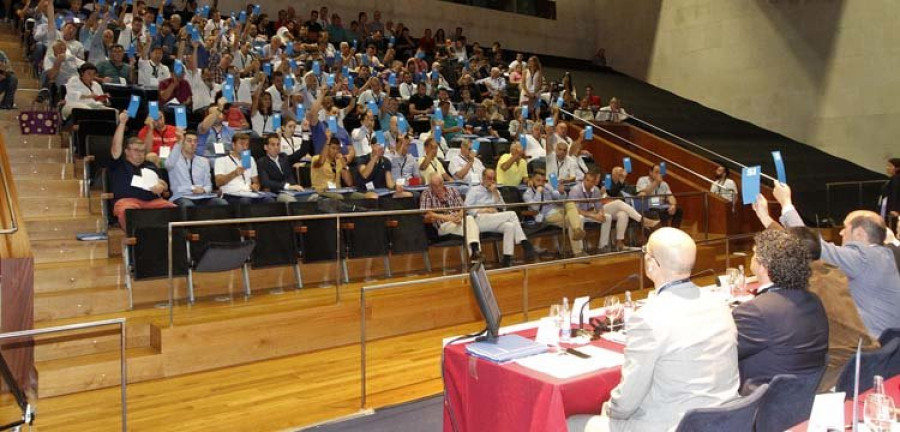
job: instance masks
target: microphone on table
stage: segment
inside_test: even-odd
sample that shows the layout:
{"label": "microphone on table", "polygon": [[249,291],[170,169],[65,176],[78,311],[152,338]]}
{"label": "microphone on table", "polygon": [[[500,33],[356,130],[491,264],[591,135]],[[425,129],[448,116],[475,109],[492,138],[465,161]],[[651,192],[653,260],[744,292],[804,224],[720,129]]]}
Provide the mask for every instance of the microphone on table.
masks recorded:
{"label": "microphone on table", "polygon": [[715,269],[711,268],[707,268],[709,269],[702,270],[694,273],[689,276],[690,279],[693,279],[699,276],[706,274],[716,274],[716,273]]}
{"label": "microphone on table", "polygon": [[602,291],[598,294],[594,296],[590,296],[587,301],[582,306],[579,313],[579,325],[578,332],[582,332],[584,329],[584,320],[583,322],[585,306],[589,305],[590,301],[596,298],[602,297],[606,295],[627,282],[633,281],[639,278],[639,273],[633,273],[618,282],[609,288]]}

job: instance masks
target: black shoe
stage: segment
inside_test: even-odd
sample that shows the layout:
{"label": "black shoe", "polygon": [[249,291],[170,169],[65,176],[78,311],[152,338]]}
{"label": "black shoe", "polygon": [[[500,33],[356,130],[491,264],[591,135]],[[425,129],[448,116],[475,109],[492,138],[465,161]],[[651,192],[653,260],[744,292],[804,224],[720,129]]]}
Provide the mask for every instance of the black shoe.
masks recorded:
{"label": "black shoe", "polygon": [[510,255],[504,255],[501,259],[501,266],[504,267],[508,267],[512,266],[512,256]]}
{"label": "black shoe", "polygon": [[471,254],[470,255],[470,263],[474,264],[483,260],[483,256],[481,252],[476,250]]}
{"label": "black shoe", "polygon": [[524,240],[519,244],[523,247],[524,255],[526,262],[533,262],[536,260],[537,256],[534,246],[528,240]]}

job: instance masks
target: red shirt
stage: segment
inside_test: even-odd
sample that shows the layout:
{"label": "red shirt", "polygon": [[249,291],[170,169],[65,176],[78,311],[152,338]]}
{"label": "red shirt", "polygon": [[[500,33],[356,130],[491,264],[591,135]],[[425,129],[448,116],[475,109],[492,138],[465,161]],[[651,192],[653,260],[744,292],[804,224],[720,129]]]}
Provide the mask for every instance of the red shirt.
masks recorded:
{"label": "red shirt", "polygon": [[[171,125],[166,125],[165,129],[161,132],[153,128],[153,143],[151,151],[158,154],[161,146],[167,146],[173,148],[177,141],[176,134],[176,128]],[[138,137],[143,141],[150,127],[145,125],[139,132]]]}
{"label": "red shirt", "polygon": [[175,89],[168,100],[163,100],[162,95],[164,90],[173,84],[174,78],[169,78],[159,82],[160,108],[167,103],[173,98],[177,98],[180,104],[184,105],[186,101],[190,99],[192,95],[191,89],[189,83],[184,79],[180,80],[178,88]]}

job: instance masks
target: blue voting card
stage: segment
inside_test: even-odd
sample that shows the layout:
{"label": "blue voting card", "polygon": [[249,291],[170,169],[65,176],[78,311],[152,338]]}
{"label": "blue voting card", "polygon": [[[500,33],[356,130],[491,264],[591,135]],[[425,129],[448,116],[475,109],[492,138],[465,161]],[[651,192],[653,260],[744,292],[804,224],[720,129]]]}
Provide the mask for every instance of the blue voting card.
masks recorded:
{"label": "blue voting card", "polygon": [[522,148],[524,151],[527,147],[527,138],[525,134],[519,134],[519,141]]}
{"label": "blue voting card", "polygon": [[380,130],[379,131],[375,131],[376,142],[381,145],[385,145],[385,141],[384,132]]}
{"label": "blue voting card", "polygon": [[185,106],[176,106],[174,110],[176,123],[176,127],[183,130],[187,128],[186,110]]}
{"label": "blue voting card", "polygon": [[558,189],[559,185],[558,177],[556,173],[550,173],[548,177],[548,179],[553,189]]}
{"label": "blue voting card", "polygon": [[742,170],[742,191],[743,204],[753,204],[760,192],[760,173],[761,169],[758,165],[751,167],[744,167]]}
{"label": "blue voting card", "polygon": [[129,57],[135,57],[136,49],[134,44],[132,44],[127,48],[126,55]]}
{"label": "blue voting card", "polygon": [[104,6],[105,4],[105,0],[98,0],[98,6]]}
{"label": "blue voting card", "polygon": [[373,100],[372,100],[367,103],[367,107],[373,114],[377,116],[379,112],[378,107],[375,101]]}
{"label": "blue voting card", "polygon": [[272,64],[267,62],[263,64],[263,71],[266,75],[271,77],[272,71]]}
{"label": "blue voting card", "polygon": [[392,35],[389,39],[389,46],[394,46],[395,44],[395,36]]}
{"label": "blue voting card", "polygon": [[388,81],[390,87],[396,87],[397,85],[397,77],[395,72],[391,72],[389,76]]}
{"label": "blue voting card", "polygon": [[424,59],[425,57],[425,53],[422,51],[417,51],[416,55],[415,55],[417,59]]}
{"label": "blue voting card", "polygon": [[293,90],[294,84],[294,80],[292,75],[286,75],[284,78],[284,86],[287,91],[290,92]]}
{"label": "blue voting card", "polygon": [[593,127],[589,125],[585,127],[585,133],[584,138],[587,140],[592,140],[593,138]]}
{"label": "blue voting card", "polygon": [[352,42],[352,49],[355,50],[358,48],[358,42],[355,38]]}
{"label": "blue voting card", "polygon": [[292,71],[296,69],[297,67],[297,63],[295,59],[289,59],[289,66],[291,70]]}
{"label": "blue voting card", "polygon": [[227,84],[225,84],[222,88],[223,97],[225,97],[227,103],[234,103],[234,87]]}
{"label": "blue voting card", "polygon": [[434,129],[434,138],[436,143],[440,146],[440,144],[442,137],[442,130],[440,126],[435,126]]}
{"label": "blue voting card", "polygon": [[344,77],[349,77],[349,68],[346,66],[342,66],[341,71],[341,75]]}
{"label": "blue voting card", "polygon": [[326,84],[330,89],[330,87],[334,87],[335,83],[335,78],[334,74],[328,74],[326,80]]}
{"label": "blue voting card", "polygon": [[261,14],[261,5],[259,4],[255,5],[254,6],[253,11],[253,15],[257,15],[257,16]]}
{"label": "blue voting card", "polygon": [[162,13],[161,13],[157,15],[156,23],[157,27],[158,27],[162,26],[164,22],[164,18]]}
{"label": "blue voting card", "polygon": [[210,6],[208,5],[204,5],[202,8],[201,14],[203,18],[207,19],[209,18]]}
{"label": "blue voting card", "polygon": [[289,42],[285,44],[285,54],[288,56],[293,56],[294,54],[294,47],[293,42]]}
{"label": "blue voting card", "polygon": [[312,70],[314,74],[318,76],[321,75],[321,68],[319,63],[317,60],[312,62]]}
{"label": "blue voting card", "polygon": [[251,151],[249,150],[243,150],[241,153],[241,164],[244,169],[251,169],[252,165],[251,163],[252,159]]}
{"label": "blue voting card", "polygon": [[233,87],[235,83],[233,74],[227,74],[226,77],[226,83],[224,83]]}
{"label": "blue voting card", "polygon": [[528,105],[523,105],[521,110],[523,119],[527,119],[529,116],[529,110]]}
{"label": "blue voting card", "polygon": [[299,104],[296,106],[295,117],[298,122],[302,122],[302,121],[305,116],[305,110],[303,104]]}
{"label": "blue voting card", "polygon": [[431,75],[432,80],[437,81],[439,80],[439,74],[437,70],[433,69],[432,68]]}
{"label": "blue voting card", "polygon": [[444,120],[443,115],[441,108],[435,108],[434,113],[434,119],[439,121],[443,121]]}
{"label": "blue voting card", "polygon": [[61,16],[57,16],[55,21],[57,29],[61,29],[64,23],[64,18]]}
{"label": "blue voting card", "polygon": [[273,130],[277,130],[281,128],[282,118],[281,119],[281,114],[277,113],[273,113]]}
{"label": "blue voting card", "polygon": [[561,96],[557,98],[557,102],[556,102],[558,107],[562,108],[564,104],[564,100]]}
{"label": "blue voting card", "polygon": [[348,89],[350,90],[354,90],[354,81],[352,77],[351,77],[349,78],[348,79]]}
{"label": "blue voting card", "polygon": [[336,117],[334,116],[329,116],[328,121],[328,125],[329,129],[333,135],[334,134],[337,133],[337,124]]}
{"label": "blue voting card", "polygon": [[148,102],[148,115],[154,120],[158,120],[160,115],[158,103],[157,101],[152,101]]}
{"label": "blue voting card", "polygon": [[665,162],[661,162],[659,165],[660,173],[661,176],[665,176],[667,173],[667,166]]}
{"label": "blue voting card", "polygon": [[604,186],[607,190],[611,189],[612,185],[612,181],[611,176],[610,174],[606,174],[604,180]]}
{"label": "blue voting card", "polygon": [[410,142],[408,149],[409,154],[416,158],[420,157],[419,156],[419,144],[416,142]]}
{"label": "blue voting card", "polygon": [[783,159],[780,151],[773,151],[772,154],[777,174],[777,178],[779,182],[785,184],[787,183],[786,176],[786,172]]}
{"label": "blue voting card", "polygon": [[545,121],[546,122],[546,126],[550,126],[550,127],[554,126],[554,121],[552,117],[547,117]]}
{"label": "blue voting card", "polygon": [[243,25],[246,21],[247,15],[246,11],[242,10],[239,15],[238,18],[239,22]]}
{"label": "blue voting card", "polygon": [[370,65],[370,60],[368,55],[366,54],[364,54],[360,56],[363,65],[368,66]]}
{"label": "blue voting card", "polygon": [[149,33],[151,37],[156,37],[157,33],[157,27],[156,23],[150,23],[149,28]]}
{"label": "blue voting card", "polygon": [[632,163],[630,157],[624,157],[623,160],[623,166],[626,173],[630,174],[632,171]]}
{"label": "blue voting card", "polygon": [[199,32],[196,27],[192,27],[190,31],[191,33],[191,37],[193,42],[201,42],[201,38]]}
{"label": "blue voting card", "polygon": [[131,95],[130,102],[127,109],[128,117],[131,118],[135,118],[140,107],[141,99],[140,95]]}
{"label": "blue voting card", "polygon": [[407,121],[404,117],[400,117],[398,120],[398,131],[402,134],[406,134],[408,130],[408,125]]}
{"label": "blue voting card", "polygon": [[173,65],[174,73],[177,75],[182,75],[184,72],[184,68],[183,63],[179,60],[175,60]]}
{"label": "blue voting card", "polygon": [[457,116],[458,126],[462,128],[463,127],[465,126],[465,121],[462,115],[458,115],[460,116]]}
{"label": "blue voting card", "polygon": [[482,141],[476,140],[472,142],[472,146],[471,149],[477,154],[479,153],[481,142]]}

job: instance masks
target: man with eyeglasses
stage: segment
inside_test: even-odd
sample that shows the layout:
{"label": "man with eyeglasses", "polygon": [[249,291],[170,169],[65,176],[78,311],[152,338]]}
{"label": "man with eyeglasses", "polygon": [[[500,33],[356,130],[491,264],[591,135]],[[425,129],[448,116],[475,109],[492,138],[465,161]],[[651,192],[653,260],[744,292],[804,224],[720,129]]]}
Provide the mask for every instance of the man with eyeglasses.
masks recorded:
{"label": "man with eyeglasses", "polygon": [[512,266],[515,245],[520,244],[524,249],[526,261],[535,261],[536,253],[532,244],[528,241],[515,212],[511,211],[502,211],[498,207],[505,204],[496,182],[496,172],[492,169],[486,169],[483,173],[480,185],[471,187],[466,196],[465,203],[466,207],[479,206],[498,206],[486,208],[471,209],[467,212],[473,216],[481,232],[497,232],[503,234],[503,256],[500,263],[505,267]]}
{"label": "man with eyeglasses", "polygon": [[603,406],[601,415],[576,415],[568,419],[568,431],[662,431],[674,429],[687,410],[718,406],[736,397],[739,383],[737,352],[737,332],[727,304],[712,296],[701,295],[699,288],[689,279],[695,263],[697,248],[692,238],[684,232],[673,228],[662,228],[652,234],[644,250],[644,267],[646,276],[654,282],[655,295],[642,307],[635,312],[626,324],[627,336],[621,382],[611,393],[610,400]]}

